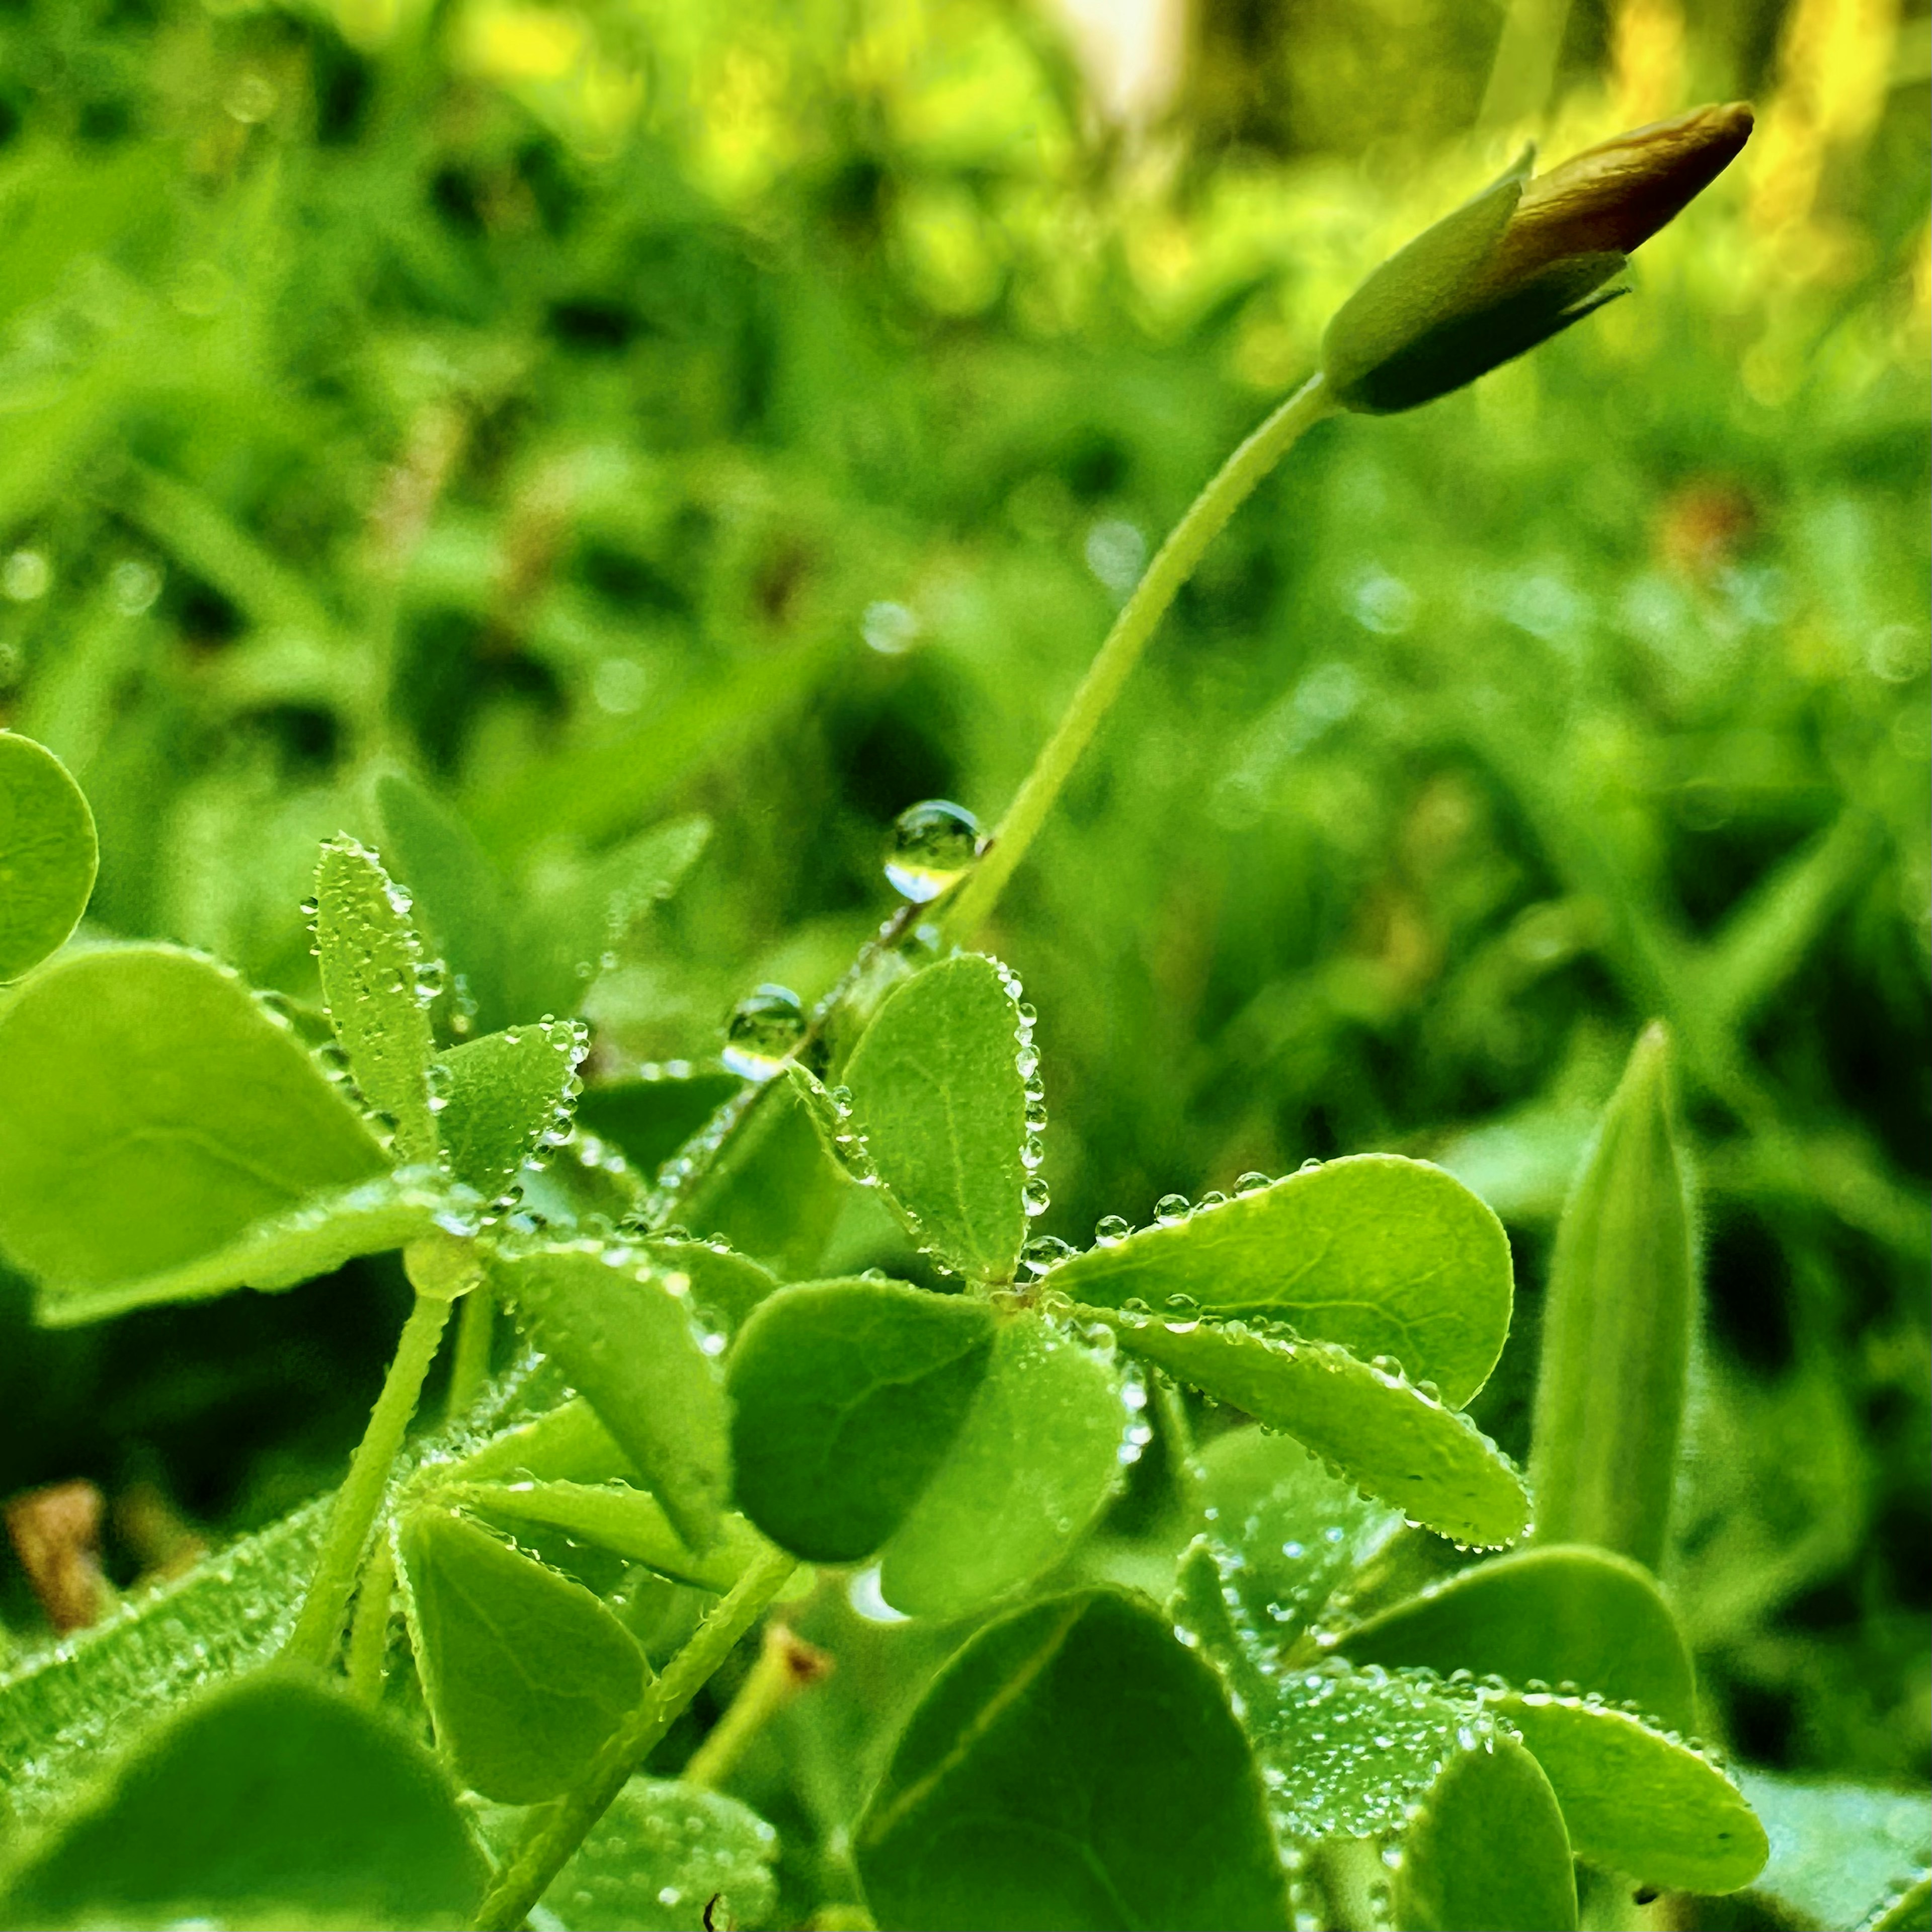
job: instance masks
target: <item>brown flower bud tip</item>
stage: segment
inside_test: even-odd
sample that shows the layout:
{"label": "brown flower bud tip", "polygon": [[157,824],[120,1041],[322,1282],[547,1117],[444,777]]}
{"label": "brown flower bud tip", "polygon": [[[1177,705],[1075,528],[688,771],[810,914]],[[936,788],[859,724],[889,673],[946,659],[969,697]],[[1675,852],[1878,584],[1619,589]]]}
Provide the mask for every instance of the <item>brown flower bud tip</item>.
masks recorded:
{"label": "brown flower bud tip", "polygon": [[1588,254],[1628,254],[1664,226],[1718,177],[1742,149],[1754,125],[1751,106],[1741,102],[1702,106],[1675,118],[1629,130],[1574,156],[1528,183],[1483,278],[1491,286],[1508,288],[1563,257]]}

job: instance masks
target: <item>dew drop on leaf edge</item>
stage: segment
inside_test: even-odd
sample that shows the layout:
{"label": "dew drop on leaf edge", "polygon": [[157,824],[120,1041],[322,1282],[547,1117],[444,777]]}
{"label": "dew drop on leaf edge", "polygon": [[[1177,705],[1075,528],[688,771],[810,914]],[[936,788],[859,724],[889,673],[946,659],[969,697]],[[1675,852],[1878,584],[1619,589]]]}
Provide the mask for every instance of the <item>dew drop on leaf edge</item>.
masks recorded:
{"label": "dew drop on leaf edge", "polygon": [[727,1069],[746,1079],[762,1082],[775,1076],[804,1036],[807,1022],[799,996],[787,987],[767,983],[758,986],[735,1007],[728,1023],[722,1060]]}
{"label": "dew drop on leaf edge", "polygon": [[912,806],[898,816],[892,829],[884,868],[889,882],[905,899],[922,904],[935,898],[952,885],[969,866],[980,849],[980,826],[972,812],[946,800],[930,800]]}

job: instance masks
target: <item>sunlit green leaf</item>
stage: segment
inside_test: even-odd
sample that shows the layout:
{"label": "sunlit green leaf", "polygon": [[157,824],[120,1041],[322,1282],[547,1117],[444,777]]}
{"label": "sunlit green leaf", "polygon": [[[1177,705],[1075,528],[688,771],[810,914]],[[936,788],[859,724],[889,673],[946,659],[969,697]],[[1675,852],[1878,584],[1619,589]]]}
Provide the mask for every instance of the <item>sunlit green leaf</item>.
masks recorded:
{"label": "sunlit green leaf", "polygon": [[454,1470],[463,1480],[562,1481],[587,1484],[638,1479],[638,1470],[588,1402],[579,1396],[564,1402],[542,1414],[508,1430],[464,1454]]}
{"label": "sunlit green leaf", "polygon": [[1270,1427],[1286,1431],[1370,1492],[1444,1535],[1464,1544],[1498,1545],[1514,1541],[1528,1526],[1530,1504],[1520,1478],[1499,1450],[1462,1414],[1448,1408],[1394,1372],[1372,1366],[1333,1343],[1288,1338],[1241,1322],[1216,1323],[1192,1318],[1165,1322],[1121,1310],[1084,1310],[1081,1317],[1111,1323],[1128,1349]]}
{"label": "sunlit green leaf", "polygon": [[778,1892],[772,1864],[778,1849],[778,1835],[770,1825],[738,1801],[700,1786],[638,1776],[627,1784],[545,1893],[544,1909],[569,1932],[718,1932],[725,1924],[750,1928],[770,1924]]}
{"label": "sunlit green leaf", "polygon": [[599,1749],[640,1701],[650,1674],[641,1651],[610,1611],[583,1586],[518,1553],[500,1539],[445,1508],[416,1509],[400,1526],[398,1544],[413,1644],[440,1748],[464,1784],[485,1796],[511,1804],[532,1804],[557,1795],[583,1778]]}
{"label": "sunlit green leaf", "polygon": [[394,1157],[410,1164],[433,1162],[440,1153],[428,1075],[436,1053],[428,1012],[418,986],[423,960],[420,943],[409,920],[410,900],[391,880],[376,856],[345,838],[325,844],[316,878],[316,933],[323,993],[335,1033],[366,1106],[394,1123]]}
{"label": "sunlit green leaf", "polygon": [[556,1361],[636,1466],[685,1541],[700,1551],[709,1546],[729,1485],[727,1410],[721,1377],[709,1346],[719,1339],[702,1335],[694,1323],[688,1283],[682,1288],[634,1251],[585,1244],[536,1251],[493,1264],[492,1281],[514,1304],[538,1346]]}
{"label": "sunlit green leaf", "polygon": [[980,1631],[944,1669],[912,1715],[854,1835],[855,1855],[876,1919],[884,1928],[997,1928],[1050,1925],[1068,1932],[1118,1932],[1118,1928],[1280,1928],[1287,1921],[1284,1883],[1253,1760],[1213,1674],[1148,1606],[1108,1591],[1085,1591],[1030,1605]]}
{"label": "sunlit green leaf", "polygon": [[422,1746],[322,1683],[270,1674],[220,1690],[194,1703],[141,1741],[72,1814],[60,1820],[8,1876],[0,1922],[9,1926],[162,1926],[196,1922],[244,1928],[462,1926],[482,1894],[485,1867],[446,1780]]}
{"label": "sunlit green leaf", "polygon": [[367,1127],[283,1023],[253,998],[238,978],[202,957],[166,946],[142,946],[82,953],[49,964],[0,1012],[0,1247],[40,1283],[48,1310],[56,1316],[63,1296],[102,1292],[170,1271],[223,1249],[251,1226],[384,1172],[386,1162]]}
{"label": "sunlit green leaf", "polygon": [[776,1276],[756,1262],[716,1242],[653,1237],[639,1244],[653,1264],[674,1286],[680,1277],[688,1285],[676,1292],[686,1294],[700,1318],[734,1332],[779,1285]]}
{"label": "sunlit green leaf", "polygon": [[810,1279],[817,1273],[830,1236],[850,1191],[849,1184],[821,1148],[818,1135],[788,1084],[785,1090],[765,1094],[742,1128],[734,1132],[702,1179],[690,1188],[679,1210],[680,1218],[697,1233],[720,1237],[786,1280]]}
{"label": "sunlit green leaf", "polygon": [[1630,1561],[1589,1547],[1556,1546],[1520,1552],[1463,1571],[1419,1598],[1396,1606],[1348,1631],[1339,1646],[1356,1662],[1427,1666],[1444,1676],[1460,1669],[1524,1685],[1534,1680],[1596,1692],[1611,1702],[1631,1702],[1660,1727],[1688,1732],[1696,1726],[1695,1698],[1690,1660],[1673,1615],[1648,1574]]}
{"label": "sunlit green leaf", "polygon": [[298,1207],[254,1224],[224,1245],[180,1266],[97,1289],[43,1294],[38,1316],[46,1326],[64,1326],[98,1320],[135,1308],[202,1299],[241,1286],[272,1292],[328,1274],[357,1256],[400,1249],[432,1232],[446,1220],[464,1226],[476,1199],[424,1178],[426,1170],[410,1169],[332,1192],[314,1195]]}
{"label": "sunlit green leaf", "polygon": [[1517,1692],[1497,1700],[1495,1708],[1520,1731],[1556,1791],[1576,1855],[1646,1883],[1705,1892],[1730,1892],[1750,1883],[1765,1864],[1768,1849],[1764,1831],[1744,1796],[1720,1768],[1699,1750],[1621,1710],[1556,1694]]}
{"label": "sunlit green leaf", "polygon": [[1204,1209],[1171,1225],[1156,1225],[1072,1257],[1054,1269],[1052,1287],[1078,1300],[1118,1308],[1136,1300],[1160,1315],[1190,1303],[1213,1315],[1284,1322],[1309,1337],[1339,1342],[1361,1358],[1392,1357],[1412,1382],[1432,1383],[1448,1407],[1461,1408],[1489,1377],[1509,1330],[1513,1276],[1507,1238],[1492,1212],[1460,1183],[1436,1166],[1389,1154],[1370,1154],[1333,1160]]}
{"label": "sunlit green leaf", "polygon": [[848,1062],[844,1076],[868,1157],[888,1195],[909,1216],[916,1237],[944,1264],[979,1280],[1009,1281],[1025,1235],[1025,1096],[1016,1001],[994,961],[966,954],[934,964],[896,988],[885,1000]]}
{"label": "sunlit green leaf", "polygon": [[816,1562],[848,1562],[872,1555],[905,1519],[959,1435],[988,1365],[996,1321],[985,1304],[880,1281],[854,1280],[788,1287],[764,1302],[747,1324],[730,1358],[733,1451],[738,1507],[781,1546]]}
{"label": "sunlit green leaf", "polygon": [[502,1197],[544,1136],[566,1126],[578,1082],[575,1071],[588,1046],[582,1029],[574,1022],[547,1022],[516,1027],[458,1046],[436,1056],[442,1107],[436,1123],[454,1175],[488,1202]]}
{"label": "sunlit green leaf", "polygon": [[56,756],[32,740],[0,730],[0,982],[16,978],[62,945],[85,910],[97,874],[98,853],[94,819],[83,794]]}
{"label": "sunlit green leaf", "polygon": [[1571,1851],[1556,1798],[1535,1759],[1512,1738],[1498,1738],[1485,1748],[1457,1753],[1432,1786],[1407,1834],[1394,1886],[1394,1924],[1404,1932],[1569,1932],[1577,1923],[1577,1898]]}
{"label": "sunlit green leaf", "polygon": [[987,1368],[962,1426],[930,1482],[881,1550],[880,1589],[887,1602],[908,1615],[956,1616],[997,1600],[1047,1570],[1089,1526],[1118,1484],[1125,1433],[1138,1413],[1124,1408],[1118,1370],[1067,1332],[1029,1313],[1000,1321]]}

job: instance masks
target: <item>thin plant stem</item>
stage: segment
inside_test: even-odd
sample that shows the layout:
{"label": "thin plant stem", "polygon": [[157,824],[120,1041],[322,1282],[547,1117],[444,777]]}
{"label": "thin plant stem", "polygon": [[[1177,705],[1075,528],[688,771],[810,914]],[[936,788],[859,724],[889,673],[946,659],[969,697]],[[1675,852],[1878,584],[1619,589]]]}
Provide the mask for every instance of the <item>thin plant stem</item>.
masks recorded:
{"label": "thin plant stem", "polygon": [[796,1558],[772,1548],[755,1559],[649,1688],[636,1709],[604,1747],[582,1784],[540,1812],[482,1904],[472,1923],[479,1932],[515,1932],[634,1772],[778,1593],[797,1565]]}
{"label": "thin plant stem", "polygon": [[1204,1472],[1198,1457],[1193,1430],[1180,1389],[1168,1376],[1155,1371],[1150,1378],[1176,1497],[1184,1509],[1192,1512],[1200,1503]]}
{"label": "thin plant stem", "polygon": [[479,1283],[462,1298],[447,1402],[447,1413],[452,1419],[459,1417],[472,1405],[488,1381],[494,1326],[495,1302],[488,1284]]}
{"label": "thin plant stem", "polygon": [[[946,940],[967,942],[988,916],[1090,741],[1116,699],[1160,621],[1216,536],[1304,431],[1337,410],[1318,372],[1288,398],[1237,448],[1194,500],[1155,556],[1103,641],[1051,738],[1041,751],[1000,824],[964,881],[945,899],[932,906],[902,906],[817,1010],[795,1054],[814,1041],[874,951],[893,944],[920,919],[935,919]],[[685,1169],[675,1182],[654,1188],[642,1205],[642,1216],[649,1226],[670,1222],[778,1081],[773,1080],[731,1099],[678,1154]]]}
{"label": "thin plant stem", "polygon": [[383,1688],[395,1580],[394,1550],[387,1535],[379,1535],[364,1568],[352,1612],[346,1654],[347,1674],[351,1694],[357,1701],[372,1707],[380,1702]]}
{"label": "thin plant stem", "polygon": [[1337,408],[1318,373],[1281,404],[1234,452],[1196,499],[1161,547],[1118,616],[1048,742],[1042,749],[984,853],[943,915],[942,929],[949,938],[964,942],[985,922],[1097,729],[1118,698],[1161,620],[1212,542],[1238,508],[1304,432]]}
{"label": "thin plant stem", "polygon": [[446,1299],[418,1294],[364,1436],[354,1453],[347,1478],[336,1497],[315,1576],[283,1654],[289,1660],[326,1669],[335,1653],[349,1603],[393,1465],[449,1316],[451,1304]]}
{"label": "thin plant stem", "polygon": [[688,1760],[680,1774],[682,1782],[714,1788],[720,1785],[755,1737],[770,1720],[806,1690],[830,1674],[833,1661],[826,1653],[805,1642],[782,1622],[774,1622],[766,1627],[760,1654],[724,1713]]}

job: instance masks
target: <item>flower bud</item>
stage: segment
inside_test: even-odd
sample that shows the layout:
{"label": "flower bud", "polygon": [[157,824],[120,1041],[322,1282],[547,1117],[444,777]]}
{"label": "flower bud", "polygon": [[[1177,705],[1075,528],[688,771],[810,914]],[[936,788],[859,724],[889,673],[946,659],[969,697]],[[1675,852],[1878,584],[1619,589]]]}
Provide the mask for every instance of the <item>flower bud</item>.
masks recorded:
{"label": "flower bud", "polygon": [[1564,329],[1626,290],[1606,287],[1633,250],[1678,214],[1740,152],[1752,129],[1752,110],[1742,103],[1708,106],[1618,136],[1530,180],[1531,149],[1487,189],[1431,228],[1373,273],[1333,319],[1324,340],[1323,374],[1338,403],[1356,411],[1382,414],[1412,408],[1462,386]]}

